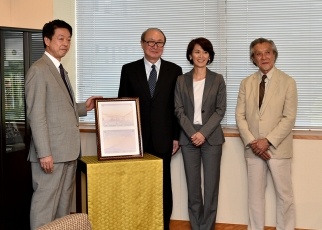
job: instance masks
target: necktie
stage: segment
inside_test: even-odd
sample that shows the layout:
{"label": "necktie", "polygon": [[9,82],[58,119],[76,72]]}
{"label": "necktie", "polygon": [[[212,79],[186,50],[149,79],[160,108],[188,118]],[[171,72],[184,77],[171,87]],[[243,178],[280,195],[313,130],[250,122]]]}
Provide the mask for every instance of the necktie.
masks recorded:
{"label": "necktie", "polygon": [[259,108],[261,108],[262,103],[265,92],[265,80],[267,77],[268,76],[264,75],[262,76],[262,80],[260,84],[259,91]]}
{"label": "necktie", "polygon": [[148,82],[151,96],[152,98],[155,90],[155,89],[157,78],[157,73],[155,67],[154,63],[151,68],[153,69],[151,70]]}
{"label": "necktie", "polygon": [[59,69],[60,69],[60,73],[66,87],[68,91],[72,102],[73,102],[73,99],[70,86],[69,85],[66,80],[65,74],[64,73],[64,69],[62,65],[63,64],[60,64]]}

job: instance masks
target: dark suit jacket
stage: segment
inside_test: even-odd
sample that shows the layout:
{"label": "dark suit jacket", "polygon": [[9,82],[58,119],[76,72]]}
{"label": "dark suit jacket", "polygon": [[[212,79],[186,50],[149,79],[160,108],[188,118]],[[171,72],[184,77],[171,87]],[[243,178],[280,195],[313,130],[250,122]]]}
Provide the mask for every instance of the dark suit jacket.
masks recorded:
{"label": "dark suit jacket", "polygon": [[[27,117],[31,127],[32,133],[32,138],[29,153],[29,160],[32,162],[38,162],[38,158],[42,158],[51,155],[53,156],[54,163],[71,161],[77,159],[80,153],[79,116],[85,116],[87,113],[85,103],[75,103],[75,98],[72,100],[58,70],[48,56],[45,53],[41,58],[32,65],[27,74],[25,82],[25,90],[27,110]],[[64,75],[67,76],[66,70]]]}
{"label": "dark suit jacket", "polygon": [[173,140],[178,140],[179,132],[179,126],[174,114],[174,90],[176,82],[178,76],[182,74],[182,68],[175,64],[161,59],[161,64],[158,79],[153,98],[151,98],[148,84],[143,57],[142,59],[126,64],[122,68],[118,97],[139,97],[140,112],[143,146],[145,152],[148,148],[149,144],[153,141],[154,148],[159,157],[171,156]]}
{"label": "dark suit jacket", "polygon": [[[222,75],[218,74],[207,69],[202,102],[202,120],[203,124],[201,129],[199,131],[203,134],[210,145],[217,145],[221,144],[225,141],[223,132],[220,124],[225,114],[226,108],[226,86]],[[193,124],[194,114],[194,106],[193,83],[193,69],[192,71],[178,77],[175,92],[175,112],[180,124],[182,128],[180,135],[180,145],[186,145],[190,142],[190,137],[197,132]]]}

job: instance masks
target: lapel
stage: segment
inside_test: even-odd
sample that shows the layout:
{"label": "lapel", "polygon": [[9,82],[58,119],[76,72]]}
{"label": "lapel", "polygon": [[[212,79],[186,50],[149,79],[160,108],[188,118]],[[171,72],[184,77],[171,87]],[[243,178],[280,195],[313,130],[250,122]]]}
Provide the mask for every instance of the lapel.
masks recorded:
{"label": "lapel", "polygon": [[[215,76],[207,67],[207,71],[205,81],[204,91],[203,93],[202,106],[204,105],[207,99],[213,84],[215,77]],[[194,103],[193,84],[193,68],[191,71],[185,74],[185,82],[188,90],[188,94],[192,104],[194,107]]]}
{"label": "lapel", "polygon": [[[156,86],[153,98],[151,99],[153,99],[158,96],[162,89],[164,89],[168,88],[169,76],[169,66],[166,61],[164,61],[161,57],[161,62],[159,74],[156,84]],[[150,93],[149,94],[150,96]]]}
{"label": "lapel", "polygon": [[202,107],[205,103],[205,102],[207,99],[213,84],[215,77],[215,76],[207,67],[207,72],[206,74],[204,90],[203,94]]}
{"label": "lapel", "polygon": [[[68,100],[71,105],[73,106],[73,103],[71,99],[68,91],[65,85],[59,72],[54,64],[46,54],[45,53],[42,57],[47,65],[48,65],[49,70],[54,78],[57,82],[61,88]],[[75,102],[74,94],[71,88],[71,92],[73,97],[73,101]],[[65,70],[65,76],[68,76],[68,74]],[[68,77],[66,79],[70,85],[70,83]]]}
{"label": "lapel", "polygon": [[142,90],[147,98],[150,100],[151,100],[151,96],[148,83],[146,71],[144,62],[144,58],[143,58],[138,61],[138,64],[135,70],[136,79],[137,79],[139,87],[140,86],[142,86]]}
{"label": "lapel", "polygon": [[264,114],[263,113],[265,110],[270,101],[272,100],[274,95],[275,95],[276,91],[278,88],[279,78],[279,74],[280,74],[278,70],[276,69],[275,69],[272,76],[268,89],[265,91],[265,95],[263,103],[260,110],[260,114]]}
{"label": "lapel", "polygon": [[188,92],[189,97],[192,105],[194,106],[194,101],[193,86],[193,68],[191,71],[185,74],[185,77],[184,77]]}
{"label": "lapel", "polygon": [[[259,71],[252,76],[252,80],[251,85],[252,85],[251,89],[253,90],[254,106],[258,107],[257,108],[258,113],[259,111],[259,85],[258,76],[260,73]],[[263,108],[263,105],[262,106]]]}

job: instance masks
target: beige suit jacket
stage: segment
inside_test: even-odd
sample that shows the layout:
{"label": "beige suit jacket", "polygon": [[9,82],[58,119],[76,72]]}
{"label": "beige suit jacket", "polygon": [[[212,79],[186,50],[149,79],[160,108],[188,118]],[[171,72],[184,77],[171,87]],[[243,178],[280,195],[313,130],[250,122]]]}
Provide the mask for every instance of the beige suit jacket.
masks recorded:
{"label": "beige suit jacket", "polygon": [[[32,65],[27,74],[25,82],[25,88],[27,111],[27,116],[32,132],[32,137],[29,155],[30,162],[38,162],[38,158],[46,157],[52,154],[54,163],[76,160],[80,153],[79,116],[83,116],[87,114],[85,103],[75,103],[75,97],[72,101],[65,85],[57,69],[48,56],[44,54],[41,58]],[[67,72],[64,73],[67,77]]]}
{"label": "beige suit jacket", "polygon": [[291,158],[293,154],[293,139],[292,130],[295,123],[297,111],[297,93],[296,82],[289,76],[276,68],[274,68],[273,73],[269,87],[266,91],[263,103],[260,110],[258,101],[259,95],[259,72],[254,73],[242,81],[240,85],[236,110],[236,120],[240,135],[245,147],[245,157],[256,157],[248,146],[249,143],[256,139],[263,138],[267,138],[272,145],[268,151],[272,158]]}

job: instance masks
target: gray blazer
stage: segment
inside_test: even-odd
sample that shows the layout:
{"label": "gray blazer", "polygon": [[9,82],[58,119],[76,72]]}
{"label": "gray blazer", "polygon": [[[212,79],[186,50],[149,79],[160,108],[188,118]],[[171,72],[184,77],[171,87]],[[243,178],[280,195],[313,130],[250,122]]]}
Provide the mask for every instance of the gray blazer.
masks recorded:
{"label": "gray blazer", "polygon": [[[74,95],[72,92],[74,104],[62,79],[60,74],[55,66],[48,56],[45,53],[41,58],[32,65],[27,74],[25,81],[25,91],[27,111],[27,118],[31,127],[32,137],[28,160],[32,162],[38,162],[38,158],[46,157],[52,154],[54,163],[70,161],[77,159],[80,153],[79,116],[85,116],[87,113],[85,103],[75,103]],[[64,75],[67,76],[66,70]]]}
{"label": "gray blazer", "polygon": [[293,137],[292,130],[295,123],[297,111],[297,103],[298,101],[296,83],[294,79],[289,76],[285,73],[276,68],[275,67],[268,90],[266,91],[262,106],[259,111],[259,71],[258,71],[241,81],[236,109],[236,123],[245,147],[245,157],[257,157],[248,146],[249,143],[256,139],[263,138],[267,138],[272,145],[268,151],[272,158],[290,158],[293,154]]}
{"label": "gray blazer", "polygon": [[[210,145],[219,145],[225,142],[224,135],[220,124],[225,114],[226,108],[226,86],[222,75],[218,74],[207,69],[202,104],[202,119],[203,125],[199,131],[203,134]],[[197,132],[193,124],[194,114],[193,76],[193,69],[191,71],[178,77],[175,90],[175,113],[178,119],[182,129],[181,129],[179,141],[180,145],[186,145],[190,142],[190,137]]]}

